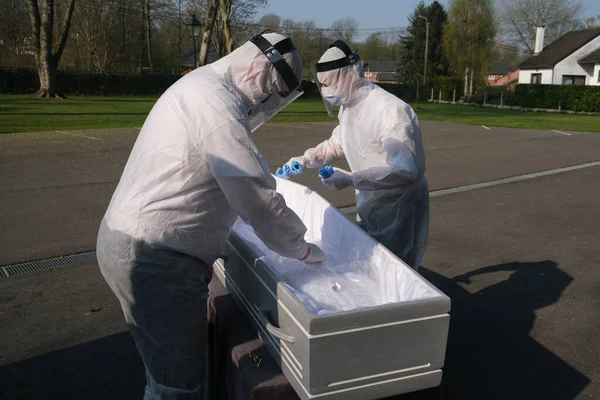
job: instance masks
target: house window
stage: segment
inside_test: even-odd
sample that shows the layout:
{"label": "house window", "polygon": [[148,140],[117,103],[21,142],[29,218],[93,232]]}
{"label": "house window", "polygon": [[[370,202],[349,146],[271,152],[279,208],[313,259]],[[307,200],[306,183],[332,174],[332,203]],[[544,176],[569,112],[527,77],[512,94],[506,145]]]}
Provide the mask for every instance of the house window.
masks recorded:
{"label": "house window", "polygon": [[496,76],[494,75],[488,75],[488,80],[495,80],[496,78]]}
{"label": "house window", "polygon": [[540,73],[534,73],[536,74],[531,74],[531,78],[530,83],[533,84],[541,84],[542,82],[542,74]]}
{"label": "house window", "polygon": [[584,76],[567,75],[563,75],[562,82],[563,85],[581,85],[581,86],[585,85],[586,79],[586,77]]}
{"label": "house window", "polygon": [[598,72],[598,81],[600,84],[600,69]]}
{"label": "house window", "polygon": [[372,72],[365,72],[365,77],[371,77],[372,76]]}

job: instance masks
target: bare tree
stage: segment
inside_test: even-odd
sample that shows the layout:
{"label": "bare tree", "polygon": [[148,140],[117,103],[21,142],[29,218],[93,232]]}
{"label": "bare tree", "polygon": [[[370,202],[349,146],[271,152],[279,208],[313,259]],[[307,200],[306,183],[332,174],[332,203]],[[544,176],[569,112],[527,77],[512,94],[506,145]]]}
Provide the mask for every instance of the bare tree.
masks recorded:
{"label": "bare tree", "polygon": [[233,38],[231,32],[231,26],[230,17],[232,8],[232,4],[233,0],[219,0],[222,22],[222,26],[225,44],[229,55],[233,50]]}
{"label": "bare tree", "polygon": [[6,62],[10,60],[13,66],[17,66],[21,64],[18,59],[22,58],[27,55],[28,50],[26,42],[28,34],[28,25],[23,23],[27,18],[27,4],[22,0],[0,0],[0,41],[3,42],[6,53],[0,55],[0,60]]}
{"label": "bare tree", "polygon": [[51,98],[60,97],[56,91],[56,75],[58,64],[66,45],[73,13],[75,0],[69,0],[67,9],[63,17],[62,23],[57,30],[59,34],[58,41],[54,41],[55,7],[54,0],[27,0],[28,4],[33,38],[34,42],[34,53],[38,70],[40,84],[40,88],[36,94],[39,98]]}
{"label": "bare tree", "polygon": [[230,18],[232,22],[241,23],[250,22],[257,14],[259,9],[268,5],[268,0],[230,0],[232,5],[230,14]]}
{"label": "bare tree", "polygon": [[259,8],[265,6],[269,0],[198,0],[199,5],[196,5],[196,0],[192,0],[193,10],[204,16],[204,20],[202,36],[202,41],[200,47],[200,56],[198,59],[198,66],[206,65],[208,58],[208,54],[210,45],[212,41],[219,54],[223,54],[225,48],[229,54],[233,51],[237,39],[247,40],[249,27],[245,24],[255,16]]}
{"label": "bare tree", "polygon": [[529,54],[534,54],[536,30],[537,26],[545,26],[545,44],[549,44],[565,33],[583,27],[581,16],[583,8],[581,0],[497,0],[497,11],[501,28],[501,33],[505,41],[516,44]]}
{"label": "bare tree", "polygon": [[268,5],[268,0],[231,0],[231,9],[229,19],[231,21],[233,45],[245,42],[254,35],[260,32],[260,28],[255,25],[253,21],[260,8],[264,7]]}
{"label": "bare tree", "polygon": [[83,46],[85,51],[81,52],[82,58],[87,58],[83,60],[93,72],[104,73],[110,70],[118,55],[117,48],[120,40],[119,36],[118,27],[119,17],[117,0],[88,0],[79,6],[73,17],[74,30],[72,36],[75,40],[75,43]]}
{"label": "bare tree", "polygon": [[335,39],[340,39],[349,44],[351,43],[355,36],[359,25],[358,21],[352,18],[344,18],[336,20],[332,23],[331,27],[332,33]]}
{"label": "bare tree", "polygon": [[260,18],[258,24],[262,26],[262,28],[267,29],[277,30],[280,26],[281,22],[281,17],[275,14],[271,13],[269,13]]}
{"label": "bare tree", "polygon": [[146,50],[146,54],[148,63],[148,67],[150,71],[153,71],[152,56],[151,33],[152,22],[151,19],[151,13],[150,0],[142,0],[141,4],[142,8],[142,18],[144,25],[144,38]]}
{"label": "bare tree", "polygon": [[218,0],[208,0],[206,16],[205,22],[203,27],[202,40],[200,48],[200,55],[198,58],[198,66],[202,66],[207,63],[210,41],[213,35],[212,33],[215,25],[215,20],[217,19],[218,7],[216,1]]}
{"label": "bare tree", "polygon": [[586,27],[589,28],[593,28],[600,27],[600,15],[598,15],[598,16],[585,19]]}

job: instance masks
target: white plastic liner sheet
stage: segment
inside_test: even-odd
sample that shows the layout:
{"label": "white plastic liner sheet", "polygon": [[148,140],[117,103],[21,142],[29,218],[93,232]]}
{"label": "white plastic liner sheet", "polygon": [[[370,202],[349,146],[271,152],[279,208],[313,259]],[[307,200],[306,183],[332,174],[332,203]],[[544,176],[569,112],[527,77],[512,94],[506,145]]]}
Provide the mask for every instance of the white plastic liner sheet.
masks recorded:
{"label": "white plastic liner sheet", "polygon": [[277,191],[283,195],[289,207],[295,211],[307,226],[306,240],[321,246],[327,257],[327,263],[310,265],[300,261],[282,257],[267,248],[255,234],[251,227],[238,218],[233,228],[234,232],[242,238],[265,263],[280,281],[285,283],[312,314],[323,314],[376,306],[385,304],[412,301],[440,296],[426,284],[421,277],[340,213],[329,203],[316,193],[305,187],[292,182],[277,178]]}

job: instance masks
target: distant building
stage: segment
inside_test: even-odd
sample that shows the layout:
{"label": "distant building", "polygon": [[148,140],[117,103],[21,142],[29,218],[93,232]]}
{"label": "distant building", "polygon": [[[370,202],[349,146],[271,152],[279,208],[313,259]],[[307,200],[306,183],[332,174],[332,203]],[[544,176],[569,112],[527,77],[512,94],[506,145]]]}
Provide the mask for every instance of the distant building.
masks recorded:
{"label": "distant building", "polygon": [[497,64],[492,67],[488,73],[487,78],[487,83],[489,86],[500,87],[507,87],[511,88],[515,86],[518,82],[519,74],[519,70],[517,70],[508,64]]}
{"label": "distant building", "polygon": [[365,72],[365,79],[373,82],[380,83],[396,83],[397,71],[397,66],[396,62],[392,61],[365,61],[361,60],[361,63]]}
{"label": "distant building", "polygon": [[595,28],[569,32],[544,48],[544,28],[539,26],[536,38],[535,54],[519,66],[519,84],[543,84],[566,85],[587,85],[600,86],[600,28]]}

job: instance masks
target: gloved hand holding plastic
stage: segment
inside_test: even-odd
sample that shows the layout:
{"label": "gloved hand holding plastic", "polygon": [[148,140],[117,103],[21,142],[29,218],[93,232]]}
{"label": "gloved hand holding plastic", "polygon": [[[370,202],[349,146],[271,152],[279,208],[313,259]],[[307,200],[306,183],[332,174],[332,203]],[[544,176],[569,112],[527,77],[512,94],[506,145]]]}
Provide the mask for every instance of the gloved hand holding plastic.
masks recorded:
{"label": "gloved hand holding plastic", "polygon": [[334,174],[334,170],[332,166],[326,166],[324,167],[319,169],[319,177],[322,179],[326,179],[330,177]]}
{"label": "gloved hand holding plastic", "polygon": [[302,174],[303,170],[303,167],[301,163],[297,161],[292,159],[286,164],[276,170],[276,176],[283,179],[289,179],[293,176]]}
{"label": "gloved hand holding plastic", "polygon": [[[353,185],[352,174],[351,172],[338,168],[333,168],[333,173],[329,176],[325,178],[321,178],[322,183],[329,189],[336,191],[342,190],[348,187]],[[331,170],[326,170],[328,176],[330,171]]]}

